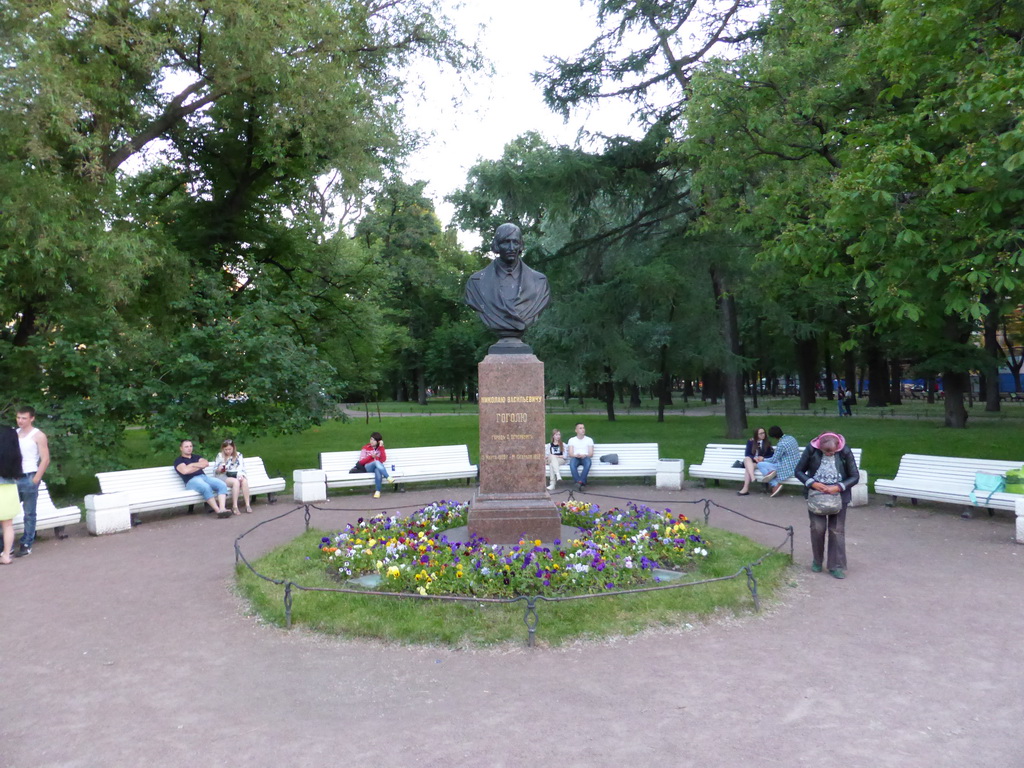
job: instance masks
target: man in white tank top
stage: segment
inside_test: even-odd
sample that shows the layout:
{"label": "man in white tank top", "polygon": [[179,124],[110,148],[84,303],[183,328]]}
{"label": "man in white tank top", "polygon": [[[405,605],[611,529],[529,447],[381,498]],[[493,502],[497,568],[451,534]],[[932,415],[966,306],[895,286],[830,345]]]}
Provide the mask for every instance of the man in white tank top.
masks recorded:
{"label": "man in white tank top", "polygon": [[50,462],[50,456],[47,439],[43,432],[34,427],[35,409],[29,406],[23,406],[18,409],[16,417],[18,437],[22,456],[22,470],[24,474],[19,478],[17,484],[24,511],[24,531],[15,557],[21,557],[31,553],[35,537],[36,523],[36,511],[39,485]]}

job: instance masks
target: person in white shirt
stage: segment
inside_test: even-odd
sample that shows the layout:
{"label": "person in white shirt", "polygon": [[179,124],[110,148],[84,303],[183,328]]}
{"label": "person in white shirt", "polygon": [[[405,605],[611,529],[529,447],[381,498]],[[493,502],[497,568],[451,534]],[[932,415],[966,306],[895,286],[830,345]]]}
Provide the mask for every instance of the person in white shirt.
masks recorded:
{"label": "person in white shirt", "polygon": [[586,485],[594,451],[594,441],[585,434],[585,427],[581,422],[575,425],[576,435],[568,441],[567,446],[571,473],[578,490],[582,490]]}
{"label": "person in white shirt", "polygon": [[17,479],[18,490],[24,513],[24,528],[19,548],[14,557],[21,557],[31,554],[36,532],[38,489],[43,476],[50,463],[50,454],[46,435],[34,426],[36,413],[34,408],[26,405],[17,410],[16,416],[17,430],[23,465],[23,475]]}

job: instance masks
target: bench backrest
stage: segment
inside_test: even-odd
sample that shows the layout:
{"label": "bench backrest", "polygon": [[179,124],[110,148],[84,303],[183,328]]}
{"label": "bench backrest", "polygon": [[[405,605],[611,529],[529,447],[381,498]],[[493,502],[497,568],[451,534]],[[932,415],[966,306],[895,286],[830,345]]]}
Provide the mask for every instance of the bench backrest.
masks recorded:
{"label": "bench backrest", "polygon": [[171,466],[156,467],[96,473],[102,493],[124,492],[143,493],[147,496],[174,495],[181,494],[185,489],[185,484],[178,472]]}
{"label": "bench backrest", "polygon": [[601,465],[600,457],[609,454],[616,454],[619,458],[619,465],[636,466],[656,469],[659,459],[659,443],[595,443],[593,458],[594,467]]}
{"label": "bench backrest", "polygon": [[[706,446],[705,453],[701,465],[705,467],[716,467],[727,468],[732,466],[735,461],[743,458],[745,451],[745,442],[743,445],[729,444],[710,444]],[[850,448],[857,463],[858,468],[862,468],[861,464],[862,448]],[[805,446],[799,446],[799,452],[803,452]]]}
{"label": "bench backrest", "polygon": [[[96,473],[102,493],[109,493],[126,491],[149,498],[155,497],[176,496],[186,491],[185,484],[181,476],[173,466],[154,467]],[[262,457],[244,457],[246,472],[251,483],[269,480]],[[214,467],[212,464],[203,471],[208,475],[214,475]]]}
{"label": "bench backrest", "polygon": [[[459,445],[435,446],[411,448],[386,448],[388,466],[395,465],[397,469],[406,474],[428,472],[443,467],[471,467],[467,444]],[[346,472],[352,468],[360,456],[361,450],[336,452],[321,452],[320,458],[321,469],[327,472]]]}
{"label": "bench backrest", "polygon": [[959,486],[969,491],[975,487],[975,476],[977,472],[984,472],[1002,474],[1010,470],[1020,469],[1024,465],[1024,461],[1013,461],[911,454],[904,454],[901,458],[897,473],[896,479],[903,481],[921,481],[932,482],[941,487]]}

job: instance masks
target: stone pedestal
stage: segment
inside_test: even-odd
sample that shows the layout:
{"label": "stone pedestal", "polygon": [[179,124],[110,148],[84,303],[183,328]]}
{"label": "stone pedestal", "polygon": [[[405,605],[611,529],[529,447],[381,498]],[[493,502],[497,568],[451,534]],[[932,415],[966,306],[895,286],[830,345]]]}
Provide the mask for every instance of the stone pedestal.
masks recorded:
{"label": "stone pedestal", "polygon": [[315,469],[293,470],[293,498],[295,502],[304,503],[327,501],[326,471]]}
{"label": "stone pedestal", "polygon": [[114,492],[103,494],[89,494],[85,498],[87,531],[93,535],[102,535],[130,530],[131,526],[131,517],[129,507],[129,494],[125,492]]}
{"label": "stone pedestal", "polygon": [[515,543],[522,537],[550,542],[562,536],[559,514],[546,489],[544,448],[545,436],[544,365],[532,353],[518,354],[488,354],[478,366],[479,391],[480,487],[471,500],[468,521],[469,533],[485,536],[492,544]]}

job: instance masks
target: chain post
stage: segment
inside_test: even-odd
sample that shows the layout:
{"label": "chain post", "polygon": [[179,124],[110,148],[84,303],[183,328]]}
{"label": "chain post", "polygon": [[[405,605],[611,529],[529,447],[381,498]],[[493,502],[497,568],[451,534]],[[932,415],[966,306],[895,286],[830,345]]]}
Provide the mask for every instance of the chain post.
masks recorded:
{"label": "chain post", "polygon": [[528,630],[528,647],[532,648],[535,647],[535,635],[536,629],[539,619],[536,610],[536,596],[527,597],[527,602],[524,617],[524,621]]}

